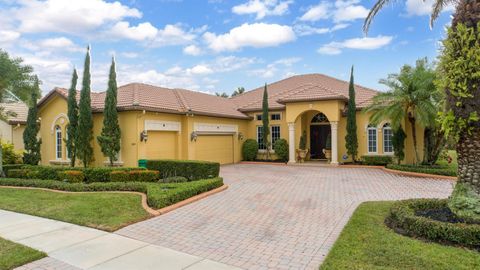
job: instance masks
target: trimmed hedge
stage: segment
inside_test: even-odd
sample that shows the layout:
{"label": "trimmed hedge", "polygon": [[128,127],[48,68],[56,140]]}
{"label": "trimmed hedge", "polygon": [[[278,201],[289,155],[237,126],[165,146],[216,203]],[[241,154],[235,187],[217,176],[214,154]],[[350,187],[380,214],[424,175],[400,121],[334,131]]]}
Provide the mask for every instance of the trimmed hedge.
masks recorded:
{"label": "trimmed hedge", "polygon": [[363,164],[368,165],[377,165],[384,166],[388,164],[392,163],[393,160],[391,156],[362,156],[361,159]]}
{"label": "trimmed hedge", "polygon": [[62,171],[58,172],[58,178],[61,180],[71,183],[80,183],[84,181],[85,177],[84,173],[81,171],[69,170],[65,170],[67,171]]}
{"label": "trimmed hedge", "polygon": [[171,176],[173,177],[169,177],[159,180],[163,183],[175,183],[188,182],[188,179],[184,177],[180,176]]}
{"label": "trimmed hedge", "polygon": [[105,183],[99,182],[87,184],[83,183],[70,183],[53,180],[10,179],[6,178],[0,178],[0,185],[7,186],[35,187],[66,191],[75,192],[113,191],[129,191],[140,192],[146,194],[148,205],[153,208],[159,209],[181,201],[202,193],[219,187],[223,185],[223,178],[216,178],[200,180],[192,182],[163,184],[159,183],[137,182],[111,182]]}
{"label": "trimmed hedge", "polygon": [[216,162],[201,161],[179,160],[147,160],[146,168],[150,170],[155,170],[160,172],[160,178],[164,179],[169,177],[178,176],[186,177],[189,181],[193,181],[201,179],[206,179],[218,177],[220,169],[220,164]]}
{"label": "trimmed hedge", "polygon": [[275,141],[274,148],[275,153],[280,160],[286,162],[288,161],[289,157],[289,149],[288,142],[284,139],[282,138]]}
{"label": "trimmed hedge", "polygon": [[242,152],[243,160],[248,161],[253,161],[256,159],[258,152],[259,145],[258,144],[256,140],[252,139],[248,139],[243,143],[242,148]]}
{"label": "trimmed hedge", "polygon": [[414,199],[396,202],[391,209],[389,215],[386,220],[387,225],[398,232],[409,236],[418,237],[437,242],[458,245],[478,249],[480,248],[480,224],[453,223],[443,222],[424,217],[415,214],[419,211],[448,208],[448,199]]}
{"label": "trimmed hedge", "polygon": [[5,174],[7,174],[9,170],[14,169],[20,169],[26,165],[23,164],[5,164],[7,165],[3,165],[3,170]]}
{"label": "trimmed hedge", "polygon": [[457,171],[454,169],[447,166],[437,166],[415,165],[406,165],[388,164],[386,167],[390,169],[396,170],[413,172],[431,174],[449,176],[457,176]]}

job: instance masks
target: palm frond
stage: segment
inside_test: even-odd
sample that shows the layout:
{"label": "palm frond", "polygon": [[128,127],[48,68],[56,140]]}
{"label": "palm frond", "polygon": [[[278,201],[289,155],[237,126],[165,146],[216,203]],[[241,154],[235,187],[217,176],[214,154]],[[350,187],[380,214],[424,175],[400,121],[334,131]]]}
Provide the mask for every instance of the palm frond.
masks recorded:
{"label": "palm frond", "polygon": [[[430,19],[430,27],[432,30],[434,23],[439,16],[440,14],[447,5],[450,4],[458,3],[458,0],[435,0],[432,7],[432,11]],[[426,0],[422,0],[425,2],[426,2]]]}
{"label": "palm frond", "polygon": [[364,33],[367,34],[371,23],[373,19],[380,10],[382,9],[384,5],[388,4],[393,0],[381,0],[377,1],[370,11],[368,15],[365,19],[364,23],[363,28]]}

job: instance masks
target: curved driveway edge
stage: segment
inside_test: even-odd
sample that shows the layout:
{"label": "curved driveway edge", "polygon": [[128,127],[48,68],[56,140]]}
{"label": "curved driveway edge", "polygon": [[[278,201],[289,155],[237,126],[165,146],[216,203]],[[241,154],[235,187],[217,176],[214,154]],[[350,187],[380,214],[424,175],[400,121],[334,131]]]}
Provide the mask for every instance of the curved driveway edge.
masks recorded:
{"label": "curved driveway edge", "polygon": [[433,197],[446,198],[451,192],[454,182],[390,174],[378,169],[299,166],[281,166],[239,164],[222,166],[221,175],[229,188],[222,192],[158,217],[126,227],[115,233],[246,269],[317,269],[328,252],[357,206],[364,201],[394,200],[424,197]]}

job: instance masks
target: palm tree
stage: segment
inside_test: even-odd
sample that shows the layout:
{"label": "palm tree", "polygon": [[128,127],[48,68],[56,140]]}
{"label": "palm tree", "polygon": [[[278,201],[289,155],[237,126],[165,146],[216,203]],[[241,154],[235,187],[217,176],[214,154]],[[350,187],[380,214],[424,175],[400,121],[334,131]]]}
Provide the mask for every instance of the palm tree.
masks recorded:
{"label": "palm tree", "polygon": [[[480,66],[478,62],[480,58],[479,50],[480,46],[479,38],[480,34],[480,0],[434,0],[430,22],[431,28],[443,9],[448,5],[455,5],[455,10],[447,38],[445,39],[440,64],[442,86],[445,90],[447,112],[442,125],[446,133],[451,133],[457,139],[456,148],[458,156],[458,182],[463,183],[468,183],[475,189],[476,193],[480,194],[480,144],[480,75]],[[367,32],[374,16],[386,5],[394,1],[388,0],[378,0],[365,20],[363,29]]]}
{"label": "palm tree", "polygon": [[420,162],[417,145],[416,126],[417,124],[423,127],[429,127],[433,125],[437,110],[433,103],[433,95],[436,91],[434,83],[435,73],[433,67],[429,64],[427,58],[417,60],[416,66],[404,65],[399,74],[390,74],[387,79],[380,80],[380,83],[386,85],[390,90],[386,92],[380,93],[373,98],[372,104],[364,110],[372,113],[370,120],[374,123],[378,123],[384,119],[388,119],[393,129],[396,130],[400,127],[404,119],[408,119],[411,127],[415,156],[415,162]]}

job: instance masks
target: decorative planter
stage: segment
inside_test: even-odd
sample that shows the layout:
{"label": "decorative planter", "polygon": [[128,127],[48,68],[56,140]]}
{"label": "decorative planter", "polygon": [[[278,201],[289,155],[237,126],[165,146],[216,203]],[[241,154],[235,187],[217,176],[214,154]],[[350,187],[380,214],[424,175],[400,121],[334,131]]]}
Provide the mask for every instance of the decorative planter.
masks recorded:
{"label": "decorative planter", "polygon": [[305,161],[305,157],[306,158],[309,151],[308,149],[304,150],[300,149],[297,149],[297,156],[300,163],[302,163]]}
{"label": "decorative planter", "polygon": [[330,161],[332,156],[331,151],[331,149],[323,149],[323,152],[325,156],[327,159],[328,160]]}

